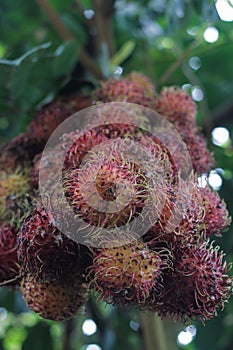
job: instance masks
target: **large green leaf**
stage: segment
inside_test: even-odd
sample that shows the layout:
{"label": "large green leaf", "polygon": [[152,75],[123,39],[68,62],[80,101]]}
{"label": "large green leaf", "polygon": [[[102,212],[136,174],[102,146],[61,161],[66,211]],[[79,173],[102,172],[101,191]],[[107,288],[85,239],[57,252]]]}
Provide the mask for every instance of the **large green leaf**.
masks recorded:
{"label": "large green leaf", "polygon": [[16,110],[20,113],[28,111],[50,95],[54,95],[67,81],[68,77],[77,61],[79,44],[75,41],[71,41],[61,45],[53,52],[51,45],[47,43],[39,46],[31,50],[16,60],[0,60],[0,76],[4,78],[0,81],[0,104],[3,110],[8,110],[8,113]]}

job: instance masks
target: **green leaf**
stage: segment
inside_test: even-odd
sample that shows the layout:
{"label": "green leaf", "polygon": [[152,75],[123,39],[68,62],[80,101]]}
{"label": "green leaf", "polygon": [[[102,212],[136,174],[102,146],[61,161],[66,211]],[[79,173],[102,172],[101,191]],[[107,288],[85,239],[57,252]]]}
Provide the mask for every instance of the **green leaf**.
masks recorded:
{"label": "green leaf", "polygon": [[111,59],[109,65],[110,63],[110,68],[111,72],[114,72],[115,68],[120,65],[131,55],[135,48],[136,44],[134,40],[130,40],[123,44],[123,45],[120,49]]}
{"label": "green leaf", "polygon": [[19,58],[15,60],[0,60],[0,74],[2,78],[0,85],[0,106],[5,110],[9,109],[12,112],[16,110],[20,113],[28,111],[50,95],[54,95],[67,81],[68,77],[77,61],[79,45],[75,40],[61,45],[53,52],[49,43],[41,45],[29,51]]}
{"label": "green leaf", "polygon": [[46,350],[50,350],[53,348],[52,343],[49,324],[48,324],[44,322],[39,322],[41,323],[36,324],[36,326],[28,330],[28,334],[27,338],[24,342],[22,348],[22,350],[42,350],[40,349]]}

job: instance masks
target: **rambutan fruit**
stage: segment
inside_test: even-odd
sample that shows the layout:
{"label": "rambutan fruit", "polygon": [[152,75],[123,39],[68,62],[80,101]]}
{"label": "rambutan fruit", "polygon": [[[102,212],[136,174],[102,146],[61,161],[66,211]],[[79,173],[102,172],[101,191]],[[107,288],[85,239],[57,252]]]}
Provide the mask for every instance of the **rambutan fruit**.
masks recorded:
{"label": "rambutan fruit", "polygon": [[[121,160],[112,158],[100,167],[97,161],[93,162],[85,167],[84,166],[80,169],[76,169],[69,171],[66,177],[64,177],[64,187],[67,200],[70,204],[74,211],[75,215],[79,215],[85,221],[93,225],[100,227],[113,227],[122,225],[135,215],[139,214],[144,202],[147,198],[148,188],[143,175],[132,163],[123,164]],[[118,207],[118,210],[110,210],[113,205]],[[117,198],[119,203],[114,202]],[[124,185],[124,191],[122,187]]]}
{"label": "rambutan fruit", "polygon": [[75,112],[77,112],[86,108],[90,107],[92,104],[92,100],[91,96],[87,94],[85,95],[75,95],[75,94],[73,95],[64,97],[62,100],[63,103],[71,107],[74,111]]}
{"label": "rambutan fruit", "polygon": [[63,234],[53,225],[53,218],[47,211],[42,208],[36,208],[24,221],[18,234],[18,255],[19,261],[23,275],[30,273],[39,276],[42,281],[52,279],[67,273],[73,269],[75,269],[75,275],[82,276],[85,280],[85,269],[92,263],[91,254],[88,248],[80,245]]}
{"label": "rambutan fruit", "polygon": [[19,135],[14,138],[9,142],[1,146],[0,151],[0,170],[5,171],[8,169],[11,171],[15,171],[19,167],[28,167],[31,163],[32,159],[39,153],[43,150],[43,146],[41,146],[33,136],[27,133]]}
{"label": "rambutan fruit", "polygon": [[[110,103],[103,103],[96,105],[94,109],[90,109],[90,113],[86,121],[87,127],[92,128],[99,126],[102,131],[108,137],[118,137],[128,133],[129,135],[135,133],[135,128],[136,126],[144,130],[150,131],[151,127],[149,122],[149,118],[145,116],[148,111],[142,110],[142,107],[137,108],[137,105],[133,104],[118,102],[112,102]],[[103,124],[106,127],[103,131]]]}
{"label": "rambutan fruit", "polygon": [[213,166],[214,164],[214,159],[212,154],[208,150],[206,145],[206,141],[203,135],[199,132],[194,129],[181,134],[189,152],[193,168],[194,171],[198,174],[205,174],[209,172]]}
{"label": "rambutan fruit", "polygon": [[168,254],[166,250],[155,251],[151,251],[142,241],[138,240],[126,245],[119,247],[104,248],[96,251],[94,261],[90,271],[91,281],[91,285],[98,294],[99,292],[101,298],[106,301],[122,307],[127,306],[134,306],[138,307],[144,305],[147,297],[148,297],[152,288],[154,288],[158,293],[163,287],[162,278],[164,269],[169,269]]}
{"label": "rambutan fruit", "polygon": [[[129,223],[142,212],[145,202],[151,200],[149,193],[153,198],[152,207],[159,212],[161,202],[165,197],[171,185],[176,185],[176,174],[177,170],[166,148],[154,137],[150,134],[139,132],[137,127],[134,127],[135,134],[120,138],[114,139],[110,142],[104,138],[100,137],[103,142],[99,144],[99,151],[87,150],[87,158],[84,158],[82,164],[79,164],[80,160],[79,156],[83,152],[79,152],[79,148],[84,146],[78,146],[78,139],[71,147],[67,154],[68,156],[67,165],[72,159],[72,168],[66,167],[63,173],[63,186],[66,198],[76,217],[82,219],[87,223],[102,228],[112,228],[121,226]],[[135,153],[135,143],[140,145],[140,149]],[[77,163],[75,163],[77,153]],[[122,145],[119,143],[123,141]]]}
{"label": "rambutan fruit", "polygon": [[156,96],[155,95],[155,86],[151,79],[147,76],[137,71],[133,71],[125,78],[130,81],[138,84],[142,87],[143,87],[146,93],[152,97]]}
{"label": "rambutan fruit", "polygon": [[102,86],[96,92],[96,100],[103,102],[128,102],[138,104],[145,107],[151,108],[153,109],[155,105],[155,101],[151,93],[152,92],[148,93],[148,89],[145,89],[144,86],[136,82],[125,79],[117,80],[111,80],[102,83]]}
{"label": "rambutan fruit", "polygon": [[2,225],[0,228],[0,282],[7,286],[16,287],[19,281],[19,268],[17,256],[17,250],[16,233],[12,227],[8,225]]}
{"label": "rambutan fruit", "polygon": [[195,125],[196,109],[196,103],[192,100],[191,96],[177,86],[172,86],[170,87],[164,87],[161,91],[159,95],[156,100],[155,110],[170,121],[172,123],[177,123],[175,122],[181,123],[184,125]]}
{"label": "rambutan fruit", "polygon": [[44,146],[52,133],[64,120],[82,109],[91,106],[90,99],[84,98],[84,100],[82,96],[78,97],[73,96],[72,98],[63,99],[59,98],[47,105],[38,110],[35,116],[27,128],[27,132],[40,144]]}
{"label": "rambutan fruit", "polygon": [[[103,131],[98,128],[93,128],[91,129],[81,133],[77,131],[76,133],[71,133],[70,135],[66,135],[66,138],[69,137],[74,140],[71,147],[67,149],[66,156],[64,162],[64,168],[69,169],[78,167],[81,163],[83,159],[87,154],[90,151],[97,145],[107,140],[107,137],[105,136]],[[64,148],[66,144],[66,143],[65,139],[64,142]]]}
{"label": "rambutan fruit", "polygon": [[212,235],[219,235],[229,227],[231,220],[225,202],[221,199],[216,191],[212,191],[209,186],[203,188],[199,186],[197,178],[190,181],[185,181],[182,185],[180,182],[179,191],[176,193],[175,191],[168,197],[160,217],[147,235],[148,237],[156,242],[162,240],[166,241],[170,247],[181,245],[184,246],[188,244],[196,244],[204,241]]}
{"label": "rambutan fruit", "polygon": [[219,247],[215,247],[207,242],[196,245],[188,245],[182,248],[180,247],[174,251],[173,268],[173,272],[164,275],[164,293],[150,304],[148,299],[147,301],[149,309],[157,311],[160,316],[189,323],[191,319],[195,318],[203,322],[216,316],[218,312],[223,309],[225,304],[228,300],[232,292],[232,279],[228,274],[229,267],[223,260],[223,253],[219,251]]}
{"label": "rambutan fruit", "polygon": [[70,274],[61,276],[60,278],[54,278],[54,280],[41,280],[34,274],[27,274],[23,279],[21,285],[21,291],[30,309],[38,314],[43,318],[56,321],[63,321],[75,317],[78,313],[82,312],[82,308],[87,300],[89,295],[89,291],[87,286],[79,276],[72,275]]}
{"label": "rambutan fruit", "polygon": [[6,223],[9,223],[17,229],[20,225],[22,221],[27,214],[31,209],[33,200],[30,193],[29,188],[29,182],[28,169],[21,170],[19,167],[15,171],[7,172],[2,171],[0,174],[0,212],[1,220]]}
{"label": "rambutan fruit", "polygon": [[227,229],[231,223],[231,219],[225,203],[219,196],[218,192],[211,190],[207,184],[204,188],[200,187],[194,188],[192,195],[193,202],[196,202],[196,207],[203,208],[202,223],[204,227],[205,233],[205,237],[209,238],[208,237],[212,235],[219,235]]}

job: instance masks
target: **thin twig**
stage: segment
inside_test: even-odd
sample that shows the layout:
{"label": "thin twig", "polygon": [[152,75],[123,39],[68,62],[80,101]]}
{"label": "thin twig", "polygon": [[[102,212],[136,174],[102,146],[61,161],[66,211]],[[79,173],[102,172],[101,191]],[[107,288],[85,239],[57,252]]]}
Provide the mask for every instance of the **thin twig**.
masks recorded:
{"label": "thin twig", "polygon": [[158,81],[159,84],[162,85],[166,82],[171,75],[179,68],[187,57],[189,53],[189,52],[199,45],[199,41],[194,41],[184,50],[176,60],[167,70]]}
{"label": "thin twig", "polygon": [[[54,28],[63,40],[68,41],[75,40],[74,36],[64,24],[60,18],[58,14],[54,9],[48,2],[47,0],[36,0],[39,6],[48,19],[50,23]],[[100,68],[84,48],[80,48],[79,53],[79,60],[80,62],[83,66],[85,68],[97,78],[102,80],[103,76]]]}
{"label": "thin twig", "polygon": [[145,350],[168,350],[166,339],[163,322],[160,318],[153,313],[148,311],[144,312],[142,312],[141,316],[142,324],[142,328],[143,336],[144,340]]}

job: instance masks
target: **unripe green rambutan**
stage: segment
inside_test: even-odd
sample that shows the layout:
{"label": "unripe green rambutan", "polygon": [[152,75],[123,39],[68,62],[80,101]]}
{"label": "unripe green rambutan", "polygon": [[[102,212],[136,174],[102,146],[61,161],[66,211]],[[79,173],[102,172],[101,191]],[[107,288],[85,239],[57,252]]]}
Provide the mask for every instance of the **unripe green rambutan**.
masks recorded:
{"label": "unripe green rambutan", "polygon": [[102,85],[98,91],[97,89],[96,96],[96,100],[104,102],[128,102],[138,104],[145,107],[151,108],[153,109],[155,105],[155,101],[151,93],[152,92],[148,93],[148,89],[145,89],[143,85],[126,79],[117,80],[113,80],[113,79],[102,83]]}
{"label": "unripe green rambutan", "polygon": [[21,291],[30,309],[46,319],[57,321],[63,321],[75,317],[78,313],[82,312],[82,308],[87,300],[89,295],[88,287],[79,276],[69,274],[53,280],[51,281],[41,280],[34,274],[27,274],[23,279],[21,285]]}
{"label": "unripe green rambutan", "polygon": [[90,275],[92,279],[91,285],[97,293],[100,293],[100,298],[108,302],[122,307],[127,306],[133,306],[138,307],[144,305],[146,300],[149,295],[152,288],[158,292],[163,288],[162,278],[164,269],[169,269],[168,255],[167,251],[161,249],[159,252],[152,251],[141,241],[135,241],[130,244],[119,247],[104,248],[96,251],[94,260]]}
{"label": "unripe green rambutan", "polygon": [[164,276],[164,293],[150,304],[149,299],[147,301],[148,308],[157,312],[162,317],[167,317],[184,322],[188,322],[194,318],[203,321],[210,319],[217,315],[218,311],[223,309],[231,294],[232,290],[232,279],[228,275],[229,269],[223,259],[223,253],[219,251],[219,247],[214,248],[212,244],[208,245],[208,241],[197,245],[188,245],[183,248],[179,247],[174,251],[173,268],[173,272]]}
{"label": "unripe green rambutan", "polygon": [[19,268],[17,256],[17,252],[16,233],[12,227],[8,225],[2,225],[0,228],[0,283],[4,283],[4,285],[14,287],[18,285],[19,279]]}
{"label": "unripe green rambutan", "polygon": [[28,213],[31,209],[33,205],[33,199],[30,193],[29,188],[29,180],[28,169],[20,170],[22,169],[18,168],[14,171],[6,172],[0,172],[0,212],[1,220],[6,223],[10,224],[17,229],[18,229],[24,218]]}
{"label": "unripe green rambutan", "polygon": [[51,215],[46,212],[43,208],[37,208],[25,219],[18,234],[18,255],[19,261],[23,275],[30,273],[39,276],[40,280],[51,280],[70,271],[74,271],[75,275],[78,275],[85,280],[85,270],[92,262],[90,251],[85,247],[78,244],[74,241],[70,239],[58,230],[53,224],[53,219]]}

